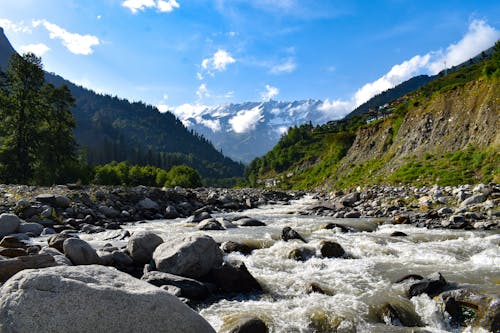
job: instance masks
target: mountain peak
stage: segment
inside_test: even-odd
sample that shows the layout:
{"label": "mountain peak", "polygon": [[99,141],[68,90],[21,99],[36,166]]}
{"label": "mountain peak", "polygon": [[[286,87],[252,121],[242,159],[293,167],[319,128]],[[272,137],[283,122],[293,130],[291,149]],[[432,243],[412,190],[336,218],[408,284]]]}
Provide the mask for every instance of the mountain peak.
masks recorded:
{"label": "mountain peak", "polygon": [[10,57],[12,54],[16,53],[15,49],[12,46],[10,42],[4,32],[4,28],[0,27],[0,67],[1,69],[5,69],[8,65]]}

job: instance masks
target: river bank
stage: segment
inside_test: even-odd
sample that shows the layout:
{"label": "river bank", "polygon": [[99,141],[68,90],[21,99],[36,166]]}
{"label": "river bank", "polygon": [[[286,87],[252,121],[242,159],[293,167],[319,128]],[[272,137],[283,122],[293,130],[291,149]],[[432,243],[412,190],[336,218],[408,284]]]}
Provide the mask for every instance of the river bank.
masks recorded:
{"label": "river bank", "polygon": [[[245,327],[253,327],[255,332],[454,332],[495,329],[499,323],[500,306],[498,285],[500,258],[498,228],[499,187],[495,184],[450,188],[374,187],[343,193],[287,193],[250,189],[170,189],[107,187],[72,187],[60,186],[51,188],[0,186],[3,196],[0,228],[6,237],[1,240],[0,283],[6,283],[0,290],[0,314],[8,313],[9,321],[0,322],[3,333],[8,325],[25,320],[14,314],[44,308],[37,313],[49,318],[46,323],[91,320],[93,307],[103,309],[110,305],[97,298],[85,303],[87,313],[69,312],[63,315],[59,307],[47,308],[44,300],[33,295],[46,288],[49,295],[69,294],[64,281],[75,280],[75,286],[69,289],[81,296],[93,294],[104,288],[110,293],[99,297],[108,299],[125,292],[127,305],[136,303],[132,290],[149,294],[151,285],[162,286],[160,290],[175,297],[169,300],[181,318],[174,323],[161,323],[163,332],[181,332],[179,321],[193,321],[204,327],[204,319],[219,332],[245,332]],[[104,319],[116,331],[120,316],[120,310]],[[137,320],[148,317],[147,309],[134,308]],[[80,282],[92,279],[97,289],[83,289]],[[183,302],[198,310],[190,312],[177,303]],[[156,295],[159,308],[166,306],[161,295]],[[35,291],[21,286],[29,280]],[[23,304],[22,299],[31,299],[36,303]],[[187,325],[185,332],[197,332]],[[71,301],[61,295],[60,302]],[[159,331],[152,321],[150,329]]]}

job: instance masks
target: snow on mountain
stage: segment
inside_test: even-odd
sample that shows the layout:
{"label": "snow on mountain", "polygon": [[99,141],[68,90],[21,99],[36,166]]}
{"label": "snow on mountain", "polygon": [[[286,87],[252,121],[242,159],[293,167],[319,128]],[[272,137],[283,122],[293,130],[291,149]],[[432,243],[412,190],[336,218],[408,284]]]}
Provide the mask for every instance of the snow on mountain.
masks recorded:
{"label": "snow on mountain", "polygon": [[330,120],[339,119],[352,109],[352,105],[340,105],[335,101],[305,100],[301,101],[287,102],[270,100],[265,102],[249,102],[238,104],[231,104],[212,106],[185,104],[172,110],[176,116],[180,118],[184,125],[209,139],[212,143],[226,155],[233,159],[248,163],[256,157],[264,155],[276,144],[281,136],[287,131],[289,127],[306,123],[320,124]]}

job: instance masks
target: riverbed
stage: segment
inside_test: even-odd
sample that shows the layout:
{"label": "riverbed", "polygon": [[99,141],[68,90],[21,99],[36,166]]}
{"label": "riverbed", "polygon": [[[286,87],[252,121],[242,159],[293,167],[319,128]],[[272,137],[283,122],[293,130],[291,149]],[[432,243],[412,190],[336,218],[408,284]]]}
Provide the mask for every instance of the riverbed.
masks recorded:
{"label": "riverbed", "polygon": [[[218,242],[232,241],[259,245],[260,249],[247,256],[237,253],[227,255],[228,260],[242,260],[252,275],[258,280],[266,292],[258,295],[235,296],[199,306],[198,311],[217,331],[227,322],[239,317],[254,316],[262,318],[273,332],[314,332],[322,329],[326,332],[461,332],[463,329],[452,329],[448,319],[442,315],[437,303],[424,294],[408,300],[407,291],[414,281],[408,280],[402,283],[394,282],[410,273],[428,276],[440,272],[448,281],[488,295],[500,295],[500,233],[491,231],[474,231],[439,229],[430,230],[409,225],[393,225],[383,219],[337,219],[330,217],[306,216],[297,213],[317,203],[310,195],[289,204],[274,204],[238,213],[214,214],[214,217],[230,217],[244,215],[258,219],[266,223],[266,227],[241,227],[218,231],[201,231],[186,219],[160,220],[132,224],[122,227],[132,232],[142,230],[153,231],[165,239],[172,238],[178,239],[190,234],[208,234]],[[288,254],[294,249],[305,246],[318,253],[321,240],[330,240],[339,243],[346,251],[345,257],[330,259],[316,256],[304,262],[289,259]],[[380,314],[383,306],[389,303],[416,314],[423,328],[417,329],[386,325]],[[105,240],[115,231],[107,231],[99,234],[81,234],[81,238],[98,247],[110,242],[118,246],[124,246],[127,240],[115,241]],[[290,226],[301,234],[309,242],[305,244],[295,240],[287,242],[280,240],[281,229],[286,226]],[[331,222],[352,227],[362,231],[345,233],[338,229],[323,229],[324,225]],[[312,284],[320,287],[324,293],[309,292]],[[391,237],[394,231],[404,232],[408,237]]]}

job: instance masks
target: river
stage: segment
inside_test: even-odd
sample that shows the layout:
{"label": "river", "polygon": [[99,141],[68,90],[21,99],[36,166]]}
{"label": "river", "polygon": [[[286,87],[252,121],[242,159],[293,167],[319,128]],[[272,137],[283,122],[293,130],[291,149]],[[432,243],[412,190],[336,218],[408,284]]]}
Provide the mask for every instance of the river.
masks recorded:
{"label": "river", "polygon": [[[405,295],[413,282],[393,283],[405,275],[414,274],[425,276],[439,272],[449,281],[489,295],[500,294],[500,235],[496,232],[485,232],[441,229],[429,230],[408,225],[390,225],[379,219],[336,219],[329,217],[305,216],[296,213],[315,203],[313,197],[307,196],[290,204],[277,204],[249,210],[242,213],[217,214],[213,217],[244,215],[256,218],[266,223],[267,227],[242,227],[220,231],[200,231],[183,219],[154,221],[126,226],[130,232],[148,229],[165,238],[181,238],[189,234],[208,234],[218,242],[231,241],[262,244],[263,248],[255,251],[247,257],[235,252],[228,255],[228,259],[235,259],[243,261],[252,275],[259,281],[266,291],[265,295],[255,295],[242,298],[223,299],[199,308],[200,313],[217,330],[227,321],[248,315],[257,316],[265,320],[272,332],[376,332],[463,332],[452,329],[447,319],[443,317],[436,303],[425,294],[410,299]],[[339,243],[345,250],[349,259],[342,258],[328,259],[315,257],[303,262],[287,259],[291,250],[304,246],[318,250],[321,240],[331,240]],[[379,315],[382,306],[389,303],[417,314],[424,327],[416,329],[385,325]],[[284,226],[291,226],[308,240],[307,245],[296,241],[284,242],[279,239],[281,231]],[[343,233],[338,230],[321,229],[330,222],[354,226],[366,232]],[[97,246],[107,243],[106,239],[112,231],[80,237]],[[312,283],[321,287],[327,294],[307,293]],[[403,231],[409,237],[390,237],[393,231]],[[126,241],[116,241],[115,245],[124,246]]]}

